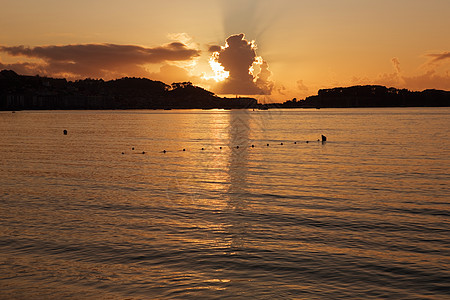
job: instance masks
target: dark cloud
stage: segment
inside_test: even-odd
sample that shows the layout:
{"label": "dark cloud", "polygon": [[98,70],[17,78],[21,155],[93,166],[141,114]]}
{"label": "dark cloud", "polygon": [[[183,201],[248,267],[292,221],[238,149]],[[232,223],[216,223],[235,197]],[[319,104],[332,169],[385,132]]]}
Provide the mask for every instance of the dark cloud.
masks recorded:
{"label": "dark cloud", "polygon": [[437,53],[433,54],[427,54],[428,57],[432,58],[430,62],[431,63],[437,63],[447,59],[450,59],[450,52],[446,51],[448,52]]}
{"label": "dark cloud", "polygon": [[211,45],[210,47],[209,45],[208,51],[212,53],[213,52],[217,52],[221,51],[221,47],[217,45]]}
{"label": "dark cloud", "polygon": [[28,47],[22,46],[0,46],[0,51],[8,54],[11,56],[20,56],[42,60],[43,64],[31,64],[27,65],[30,71],[34,69],[38,74],[43,72],[48,75],[56,75],[60,74],[84,77],[111,77],[129,75],[146,75],[145,64],[163,63],[173,61],[183,61],[190,60],[200,55],[200,50],[189,48],[184,44],[180,42],[174,42],[166,45],[150,48],[134,45],[100,44],[83,44],[73,45],[51,46]]}
{"label": "dark cloud", "polygon": [[[226,41],[226,46],[215,53],[215,59],[223,67],[225,71],[229,72],[229,76],[225,81],[221,83],[218,89],[218,93],[225,94],[256,95],[270,94],[274,84],[268,80],[271,75],[267,62],[266,62],[256,55],[255,46],[244,38],[244,34],[231,35]],[[251,71],[255,67],[259,67],[259,72],[257,76]]]}
{"label": "dark cloud", "polygon": [[33,63],[20,63],[6,64],[2,64],[0,61],[0,69],[2,70],[4,69],[13,70],[19,74],[31,75],[40,74],[44,74],[43,69],[42,71],[41,65]]}

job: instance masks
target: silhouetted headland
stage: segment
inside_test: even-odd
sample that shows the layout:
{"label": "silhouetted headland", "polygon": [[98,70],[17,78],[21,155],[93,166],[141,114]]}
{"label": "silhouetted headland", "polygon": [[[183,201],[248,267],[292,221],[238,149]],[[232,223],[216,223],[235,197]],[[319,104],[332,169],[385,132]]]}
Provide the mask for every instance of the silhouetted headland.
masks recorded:
{"label": "silhouetted headland", "polygon": [[302,100],[293,99],[277,105],[277,107],[288,108],[334,108],[365,107],[446,107],[450,106],[450,92],[441,90],[429,89],[419,92],[411,91],[404,89],[389,88],[377,85],[367,85],[363,86],[341,87],[329,89],[322,89],[318,91],[318,95],[308,97]]}
{"label": "silhouetted headland", "polygon": [[223,109],[256,108],[263,110],[271,108],[312,108],[365,107],[446,107],[450,106],[450,92],[446,91],[430,89],[419,92],[374,85],[332,88],[319,90],[317,95],[308,97],[303,100],[292,99],[283,103],[259,104],[255,98],[224,98],[202,88],[194,85],[190,82],[180,82],[169,85],[162,82],[143,78],[124,78],[107,81],[100,79],[88,79],[72,81],[47,77],[19,75],[12,70],[2,70],[0,74],[0,110],[5,110],[90,109],[208,109],[219,108]]}
{"label": "silhouetted headland", "polygon": [[143,78],[124,78],[108,81],[100,79],[88,79],[73,81],[45,77],[20,75],[10,70],[2,70],[0,74],[0,110],[41,109],[164,109],[207,109],[220,108],[224,109],[247,108],[258,108],[257,99],[251,98],[222,98],[209,91],[194,85],[190,82],[173,83],[169,85],[162,82]]}

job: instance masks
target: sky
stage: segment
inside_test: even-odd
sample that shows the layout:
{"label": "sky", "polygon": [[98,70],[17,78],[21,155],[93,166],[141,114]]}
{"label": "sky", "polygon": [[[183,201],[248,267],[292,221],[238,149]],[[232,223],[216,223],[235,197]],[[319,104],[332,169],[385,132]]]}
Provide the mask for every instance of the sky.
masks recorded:
{"label": "sky", "polygon": [[418,91],[426,89],[450,89],[450,0],[444,0],[231,0],[194,0],[190,1],[116,0],[0,0],[0,69],[11,69],[20,74],[61,77],[72,80],[86,78],[102,78],[106,80],[124,77],[143,77],[168,83],[190,81],[219,95],[253,96],[264,102],[281,102],[294,98],[300,99],[316,94],[319,89],[345,86],[375,84]]}

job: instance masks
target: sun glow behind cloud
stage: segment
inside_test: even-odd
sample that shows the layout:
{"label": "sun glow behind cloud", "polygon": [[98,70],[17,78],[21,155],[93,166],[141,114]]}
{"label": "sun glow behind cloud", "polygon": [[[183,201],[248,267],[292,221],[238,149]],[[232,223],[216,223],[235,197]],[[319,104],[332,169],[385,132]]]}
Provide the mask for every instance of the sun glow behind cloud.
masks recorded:
{"label": "sun glow behind cloud", "polygon": [[255,61],[251,66],[249,69],[249,74],[252,75],[253,79],[253,82],[256,82],[258,78],[258,75],[261,70],[261,66],[264,62],[264,61],[261,56],[257,56],[256,58],[255,56]]}
{"label": "sun glow behind cloud", "polygon": [[[226,80],[230,75],[230,71],[226,71],[224,66],[219,62],[220,53],[230,47],[227,41],[224,47],[220,47],[216,46],[212,49],[220,48],[220,51],[214,51],[211,55],[209,60],[209,64],[211,68],[215,75],[210,76],[203,74],[202,79],[209,80],[213,79],[214,81],[219,82]],[[265,62],[261,56],[256,56],[253,63],[248,69],[248,74],[253,77],[253,82],[256,82],[258,78],[258,74],[261,69],[261,65]],[[247,43],[253,51],[257,50],[256,42],[253,40]]]}
{"label": "sun glow behind cloud", "polygon": [[273,82],[269,80],[272,74],[268,67],[267,62],[260,56],[256,55],[256,44],[255,40],[249,41],[245,39],[245,35],[243,33],[231,35],[227,38],[224,46],[220,46],[216,45],[210,46],[209,50],[211,54],[209,62],[214,74],[213,76],[204,76],[203,79],[214,79],[217,83],[213,90],[220,94],[253,95],[270,95],[273,87]]}
{"label": "sun glow behind cloud", "polygon": [[209,60],[209,64],[214,74],[213,76],[209,76],[203,75],[202,79],[208,80],[212,79],[217,82],[219,82],[223,81],[229,77],[230,76],[230,72],[229,71],[225,71],[225,69],[218,61],[219,52],[213,52]]}

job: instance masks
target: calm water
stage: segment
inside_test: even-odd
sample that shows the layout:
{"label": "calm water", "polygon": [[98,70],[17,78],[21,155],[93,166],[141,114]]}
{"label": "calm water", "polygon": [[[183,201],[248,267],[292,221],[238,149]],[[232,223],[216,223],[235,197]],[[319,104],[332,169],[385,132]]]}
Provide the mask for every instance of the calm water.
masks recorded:
{"label": "calm water", "polygon": [[[232,111],[197,110],[179,111],[28,111],[0,113],[0,299],[342,299],[450,299],[450,108],[403,109],[351,109]],[[316,142],[322,133],[328,137],[328,143]]]}

